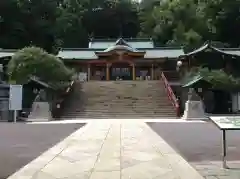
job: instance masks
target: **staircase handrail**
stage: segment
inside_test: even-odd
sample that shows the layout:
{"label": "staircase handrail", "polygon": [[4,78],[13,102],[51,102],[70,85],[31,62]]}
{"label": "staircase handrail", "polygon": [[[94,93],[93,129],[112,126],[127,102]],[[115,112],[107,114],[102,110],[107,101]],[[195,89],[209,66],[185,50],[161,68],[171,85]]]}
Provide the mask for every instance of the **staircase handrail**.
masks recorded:
{"label": "staircase handrail", "polygon": [[66,89],[59,97],[56,102],[54,106],[54,108],[52,112],[53,112],[53,116],[56,117],[60,116],[62,111],[63,111],[64,106],[65,106],[64,104],[70,94],[73,90],[73,87],[75,83],[75,81],[73,80]]}
{"label": "staircase handrail", "polygon": [[61,101],[60,103],[64,102],[64,101],[73,89],[73,84],[74,86],[75,81],[73,80],[66,89],[61,96],[60,102]]}
{"label": "staircase handrail", "polygon": [[180,115],[180,106],[178,100],[175,95],[170,85],[163,72],[161,73],[162,81],[163,79],[165,89],[167,93],[169,99],[174,107],[176,111],[177,117],[181,116]]}

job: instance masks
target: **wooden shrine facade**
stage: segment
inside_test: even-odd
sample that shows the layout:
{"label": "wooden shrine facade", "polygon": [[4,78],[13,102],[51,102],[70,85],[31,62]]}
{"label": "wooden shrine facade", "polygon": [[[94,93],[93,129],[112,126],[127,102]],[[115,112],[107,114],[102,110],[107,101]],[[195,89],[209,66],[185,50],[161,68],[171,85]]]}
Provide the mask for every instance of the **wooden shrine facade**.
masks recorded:
{"label": "wooden shrine facade", "polygon": [[176,62],[179,56],[184,54],[183,49],[181,48],[172,48],[168,47],[160,48],[155,48],[152,39],[123,39],[121,38],[117,40],[92,40],[89,44],[89,48],[85,49],[63,49],[59,52],[58,56],[64,60],[65,64],[74,68],[79,72],[87,74],[89,80],[114,80],[118,79],[127,80],[136,80],[147,79],[152,80],[159,79],[161,70],[173,71],[174,72],[176,68]]}

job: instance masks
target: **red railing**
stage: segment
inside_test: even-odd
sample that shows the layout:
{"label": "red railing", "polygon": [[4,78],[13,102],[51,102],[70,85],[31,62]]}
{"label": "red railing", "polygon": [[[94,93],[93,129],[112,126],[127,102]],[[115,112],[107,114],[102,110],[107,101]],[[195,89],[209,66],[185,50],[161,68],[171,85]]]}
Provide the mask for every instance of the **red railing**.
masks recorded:
{"label": "red railing", "polygon": [[168,81],[165,76],[163,72],[162,72],[161,76],[164,83],[164,86],[167,93],[169,99],[174,107],[175,108],[177,117],[180,117],[180,106],[178,102],[178,100],[175,95],[169,83],[168,82]]}

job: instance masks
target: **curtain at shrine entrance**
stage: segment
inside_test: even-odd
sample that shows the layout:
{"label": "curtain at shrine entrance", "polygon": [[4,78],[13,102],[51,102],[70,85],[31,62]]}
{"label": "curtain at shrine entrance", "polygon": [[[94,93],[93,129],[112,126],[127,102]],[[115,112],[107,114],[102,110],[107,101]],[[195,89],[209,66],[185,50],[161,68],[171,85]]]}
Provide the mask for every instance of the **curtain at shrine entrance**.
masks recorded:
{"label": "curtain at shrine entrance", "polygon": [[128,64],[124,63],[116,63],[118,64],[113,64],[110,69],[110,80],[115,80],[119,79],[124,80],[132,80],[132,66],[131,66],[127,63]]}

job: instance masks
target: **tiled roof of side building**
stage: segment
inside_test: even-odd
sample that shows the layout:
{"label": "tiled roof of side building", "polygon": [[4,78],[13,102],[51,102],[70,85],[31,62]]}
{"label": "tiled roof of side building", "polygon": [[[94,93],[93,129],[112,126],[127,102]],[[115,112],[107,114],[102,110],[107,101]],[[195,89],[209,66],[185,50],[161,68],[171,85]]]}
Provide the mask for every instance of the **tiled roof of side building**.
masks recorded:
{"label": "tiled roof of side building", "polygon": [[58,54],[57,57],[65,59],[84,59],[82,60],[87,59],[98,59],[98,58],[95,53],[95,50],[89,49],[61,49]]}
{"label": "tiled roof of side building", "polygon": [[214,46],[213,46],[209,43],[205,43],[204,45],[198,48],[193,51],[183,55],[184,56],[189,56],[197,54],[201,52],[205,52],[206,50],[210,50],[209,49],[219,53],[223,53],[221,54],[226,55],[239,56],[240,58],[240,48],[218,48]]}
{"label": "tiled roof of side building", "polygon": [[224,52],[229,54],[234,55],[240,56],[240,48],[219,48],[220,50]]}
{"label": "tiled roof of side building", "polygon": [[14,54],[17,50],[13,49],[1,49],[0,47],[0,58],[9,57],[13,56]]}

